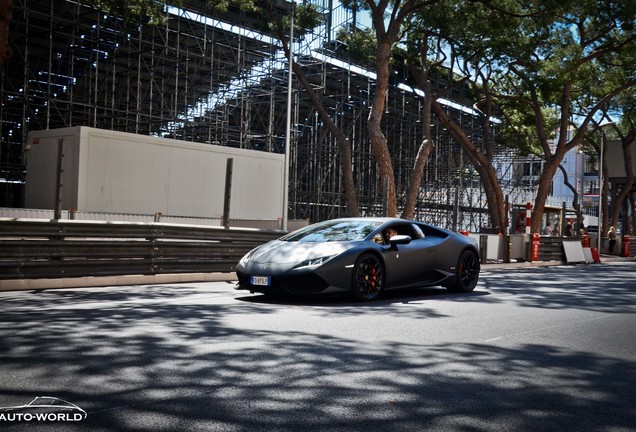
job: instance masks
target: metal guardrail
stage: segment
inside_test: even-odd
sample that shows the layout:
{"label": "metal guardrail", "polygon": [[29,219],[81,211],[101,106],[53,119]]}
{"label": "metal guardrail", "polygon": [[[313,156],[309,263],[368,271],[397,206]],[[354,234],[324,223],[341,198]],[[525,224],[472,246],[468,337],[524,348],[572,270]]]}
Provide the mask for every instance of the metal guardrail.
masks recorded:
{"label": "metal guardrail", "polygon": [[0,220],[0,279],[23,279],[126,275],[140,274],[145,275],[176,273],[221,272],[232,272],[242,256],[254,247],[283,235],[283,231],[268,231],[244,228],[233,228],[207,227],[153,223],[95,222],[58,220]]}

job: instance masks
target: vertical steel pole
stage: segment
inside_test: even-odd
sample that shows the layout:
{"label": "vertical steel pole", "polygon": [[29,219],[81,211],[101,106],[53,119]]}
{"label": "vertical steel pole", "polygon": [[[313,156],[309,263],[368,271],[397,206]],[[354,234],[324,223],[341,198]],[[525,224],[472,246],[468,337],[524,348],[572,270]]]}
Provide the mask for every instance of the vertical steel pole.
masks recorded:
{"label": "vertical steel pole", "polygon": [[387,217],[388,216],[389,208],[388,202],[389,198],[389,189],[391,180],[388,176],[384,178],[382,191],[383,193],[383,217]]}
{"label": "vertical steel pole", "polygon": [[232,178],[233,168],[233,158],[227,158],[226,169],[225,189],[224,200],[223,221],[223,225],[226,229],[229,228],[230,203],[231,197]]}
{"label": "vertical steel pole", "polygon": [[289,190],[289,175],[291,132],[291,116],[292,94],[293,52],[293,35],[295,8],[295,4],[292,4],[289,49],[289,61],[288,84],[286,129],[284,167],[283,192],[282,225],[282,230],[287,231],[288,227],[288,212]]}
{"label": "vertical steel pole", "polygon": [[62,188],[63,158],[63,146],[64,140],[63,136],[58,138],[57,154],[56,177],[55,202],[54,219],[58,220],[61,219]]}
{"label": "vertical steel pole", "polygon": [[605,131],[601,128],[602,137],[600,147],[599,175],[599,183],[598,210],[597,233],[597,248],[599,255],[601,252],[601,239],[603,230],[602,223],[602,205],[603,183],[603,160],[605,140]]}
{"label": "vertical steel pole", "polygon": [[[454,202],[453,211],[452,230],[457,232],[458,228],[459,206],[459,192],[458,188],[454,188]],[[450,194],[450,189],[449,192]]]}

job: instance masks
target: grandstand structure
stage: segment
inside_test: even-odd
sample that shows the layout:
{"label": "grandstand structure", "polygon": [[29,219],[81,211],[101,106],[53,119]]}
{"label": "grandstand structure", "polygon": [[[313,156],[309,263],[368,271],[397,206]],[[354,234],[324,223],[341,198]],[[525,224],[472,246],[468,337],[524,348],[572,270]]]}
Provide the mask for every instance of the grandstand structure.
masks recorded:
{"label": "grandstand structure", "polygon": [[[84,126],[269,152],[285,152],[289,65],[278,40],[268,32],[265,19],[235,8],[224,12],[210,10],[203,1],[188,1],[188,9],[165,8],[165,22],[156,25],[142,19],[132,22],[99,11],[90,0],[15,0],[9,44],[13,56],[2,71],[0,124],[0,207],[22,207],[28,132],[74,126]],[[338,28],[351,24],[352,14],[328,0],[314,0],[326,21],[293,45],[294,54],[337,124],[349,138],[353,148],[355,181],[362,215],[382,214],[382,186],[367,135],[366,124],[375,83],[374,72],[349,62],[346,47],[334,39]],[[346,215],[338,148],[298,83],[293,80],[289,196],[289,218],[316,221]],[[428,161],[416,211],[417,219],[454,229],[476,230],[489,224],[485,199],[478,176],[458,145],[441,125],[433,124],[436,146]],[[406,71],[395,67],[384,116],[385,132],[394,160],[398,193],[405,190],[422,136],[422,95],[407,85]],[[522,179],[515,167],[520,159],[511,150],[500,149],[500,176],[511,203],[525,203],[534,193],[532,185],[518,187]],[[474,139],[479,139],[480,126],[467,91],[458,89],[445,105],[450,113]],[[290,3],[278,2],[282,14],[291,11]]]}

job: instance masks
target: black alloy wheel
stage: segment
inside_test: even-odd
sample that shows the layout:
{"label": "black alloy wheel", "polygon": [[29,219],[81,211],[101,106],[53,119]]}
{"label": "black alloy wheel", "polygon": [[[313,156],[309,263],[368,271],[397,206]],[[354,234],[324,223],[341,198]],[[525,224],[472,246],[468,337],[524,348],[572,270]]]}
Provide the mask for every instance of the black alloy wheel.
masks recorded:
{"label": "black alloy wheel", "polygon": [[384,284],[384,268],[382,263],[376,255],[365,253],[357,259],[354,269],[352,279],[352,293],[355,298],[361,301],[371,301],[377,299],[383,290]]}
{"label": "black alloy wheel", "polygon": [[476,253],[471,250],[464,250],[459,257],[456,269],[456,274],[454,282],[449,288],[451,291],[467,293],[473,291],[477,284],[480,270],[480,262]]}

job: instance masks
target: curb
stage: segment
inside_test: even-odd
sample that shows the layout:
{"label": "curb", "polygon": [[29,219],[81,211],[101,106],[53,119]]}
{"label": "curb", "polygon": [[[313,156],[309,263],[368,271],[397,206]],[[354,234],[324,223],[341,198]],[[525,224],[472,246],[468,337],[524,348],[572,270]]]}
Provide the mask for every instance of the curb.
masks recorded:
{"label": "curb", "polygon": [[181,283],[235,281],[238,279],[233,271],[232,273],[195,273],[173,274],[108,276],[98,277],[59,278],[41,279],[28,279],[0,280],[0,292],[5,291],[32,290],[100,287],[115,286]]}

